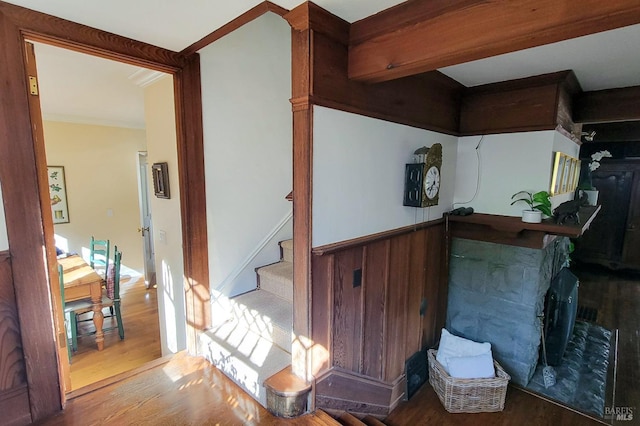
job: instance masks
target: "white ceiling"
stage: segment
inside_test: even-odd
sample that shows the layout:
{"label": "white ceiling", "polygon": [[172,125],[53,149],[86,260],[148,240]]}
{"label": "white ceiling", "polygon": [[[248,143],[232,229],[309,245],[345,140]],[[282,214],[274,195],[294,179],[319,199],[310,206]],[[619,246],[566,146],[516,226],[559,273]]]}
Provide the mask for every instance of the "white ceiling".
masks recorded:
{"label": "white ceiling", "polygon": [[[186,0],[181,2],[168,0],[110,0],[106,2],[91,0],[9,0],[8,2],[172,50],[180,51],[261,2],[263,0]],[[596,90],[640,85],[640,25],[624,28],[445,68],[440,70],[466,86],[472,86],[569,69],[574,70],[584,90]],[[36,50],[40,82],[42,106],[45,117],[68,121],[92,122],[131,127],[144,127],[143,88],[136,82],[138,76],[130,78],[138,68],[38,44]],[[349,22],[353,22],[400,3],[400,0],[314,0],[315,3]],[[288,10],[300,4],[302,0],[277,0],[273,1]]]}

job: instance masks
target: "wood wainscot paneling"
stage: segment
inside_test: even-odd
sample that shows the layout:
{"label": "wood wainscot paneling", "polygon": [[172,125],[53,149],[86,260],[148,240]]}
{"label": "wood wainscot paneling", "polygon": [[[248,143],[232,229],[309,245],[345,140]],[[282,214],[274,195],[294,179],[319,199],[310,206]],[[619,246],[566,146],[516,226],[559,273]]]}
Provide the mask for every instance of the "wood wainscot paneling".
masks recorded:
{"label": "wood wainscot paneling", "polygon": [[572,99],[581,89],[573,71],[563,71],[554,73],[503,82],[484,85],[466,89],[462,98],[460,125],[460,132],[462,136],[495,133],[506,133],[526,131],[552,130],[559,127],[571,134],[576,134],[579,140],[580,128],[572,122]]}
{"label": "wood wainscot paneling", "polygon": [[16,301],[13,286],[13,279],[11,267],[10,256],[8,252],[0,252],[0,342],[3,342],[0,346],[0,409],[3,424],[29,424],[31,420],[26,374]]}
{"label": "wood wainscot paneling", "polygon": [[405,361],[417,352],[436,343],[439,329],[443,327],[446,302],[447,273],[444,265],[447,247],[444,221],[439,220],[331,245],[313,248],[313,300],[312,311],[314,344],[323,346],[330,355],[322,366],[316,385],[316,405],[329,410],[340,410],[385,417],[405,394]]}

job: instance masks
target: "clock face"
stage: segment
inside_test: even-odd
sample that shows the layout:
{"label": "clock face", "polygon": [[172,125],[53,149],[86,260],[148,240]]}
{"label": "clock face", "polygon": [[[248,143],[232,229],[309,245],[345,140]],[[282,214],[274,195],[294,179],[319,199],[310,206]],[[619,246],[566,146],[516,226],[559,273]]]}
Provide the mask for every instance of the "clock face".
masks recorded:
{"label": "clock face", "polygon": [[431,166],[427,171],[424,182],[424,191],[428,199],[434,199],[438,194],[440,186],[440,174],[439,169],[435,166]]}

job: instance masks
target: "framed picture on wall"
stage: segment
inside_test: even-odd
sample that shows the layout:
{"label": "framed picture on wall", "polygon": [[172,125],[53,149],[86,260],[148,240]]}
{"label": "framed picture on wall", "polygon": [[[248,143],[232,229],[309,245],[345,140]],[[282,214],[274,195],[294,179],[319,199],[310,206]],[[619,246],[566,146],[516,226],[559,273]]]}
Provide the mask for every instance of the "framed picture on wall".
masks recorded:
{"label": "framed picture on wall", "polygon": [[562,168],[564,165],[564,154],[560,152],[555,152],[554,154],[552,174],[550,192],[552,196],[560,193],[562,178]]}
{"label": "framed picture on wall", "polygon": [[154,163],[152,166],[152,174],[153,178],[154,192],[156,197],[161,198],[169,199],[170,197],[169,185],[168,166],[166,162],[160,163]]}
{"label": "framed picture on wall", "polygon": [[48,181],[53,223],[56,224],[69,223],[69,218],[68,199],[66,191],[66,186],[64,170],[64,166],[47,166],[48,174]]}

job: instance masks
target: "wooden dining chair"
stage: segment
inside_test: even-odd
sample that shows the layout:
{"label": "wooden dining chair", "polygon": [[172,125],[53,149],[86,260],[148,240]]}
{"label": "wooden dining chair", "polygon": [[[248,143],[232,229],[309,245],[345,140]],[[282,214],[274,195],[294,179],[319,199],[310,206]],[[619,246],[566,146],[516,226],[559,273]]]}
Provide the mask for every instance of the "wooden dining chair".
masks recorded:
{"label": "wooden dining chair", "polygon": [[[102,300],[103,309],[109,307],[111,314],[103,316],[105,319],[115,317],[117,325],[113,327],[103,327],[104,332],[110,331],[117,328],[121,340],[124,339],[124,329],[121,311],[120,284],[120,276],[122,252],[118,251],[117,246],[114,246],[114,258],[107,268],[105,289],[103,289]],[[91,305],[84,307],[76,312],[77,316],[92,312]],[[81,333],[77,331],[78,335],[91,334],[95,334],[95,330],[88,333]],[[80,322],[88,321],[92,321],[92,317],[88,319],[79,319]]]}
{"label": "wooden dining chair", "polygon": [[90,248],[89,263],[92,268],[97,271],[99,270],[103,271],[103,278],[106,278],[106,272],[108,268],[109,263],[110,247],[110,240],[97,240],[91,235]]}
{"label": "wooden dining chair", "polygon": [[[116,316],[118,332],[121,340],[124,339],[124,329],[121,312],[120,283],[120,277],[122,252],[118,251],[117,246],[114,246],[114,262],[108,267],[106,281],[106,300],[103,296],[103,306],[112,308],[110,316]],[[114,327],[105,329],[105,331],[113,329]]]}
{"label": "wooden dining chair", "polygon": [[58,265],[59,282],[63,309],[65,320],[65,326],[68,342],[67,346],[69,359],[71,360],[72,351],[77,351],[77,312],[90,310],[92,306],[92,303],[90,299],[84,299],[68,302],[65,299],[64,278],[63,265]]}

